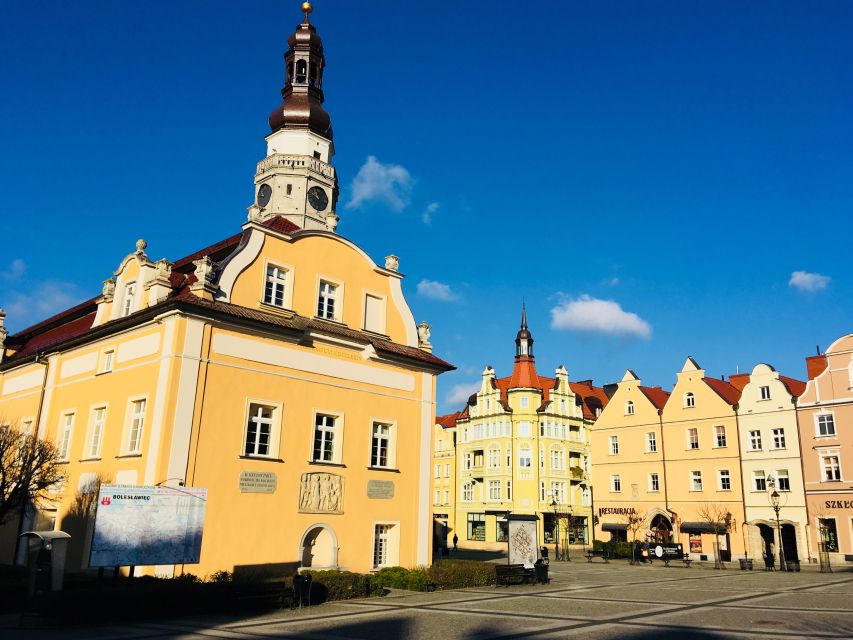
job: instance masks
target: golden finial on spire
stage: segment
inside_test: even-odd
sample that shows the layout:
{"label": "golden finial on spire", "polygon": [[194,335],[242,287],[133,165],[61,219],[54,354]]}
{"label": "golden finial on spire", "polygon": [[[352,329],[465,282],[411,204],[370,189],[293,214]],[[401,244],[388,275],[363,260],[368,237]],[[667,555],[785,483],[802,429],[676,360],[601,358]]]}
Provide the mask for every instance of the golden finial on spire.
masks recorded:
{"label": "golden finial on spire", "polygon": [[310,2],[303,2],[301,6],[302,11],[305,16],[305,21],[308,22],[309,20],[309,14],[313,12],[313,8]]}

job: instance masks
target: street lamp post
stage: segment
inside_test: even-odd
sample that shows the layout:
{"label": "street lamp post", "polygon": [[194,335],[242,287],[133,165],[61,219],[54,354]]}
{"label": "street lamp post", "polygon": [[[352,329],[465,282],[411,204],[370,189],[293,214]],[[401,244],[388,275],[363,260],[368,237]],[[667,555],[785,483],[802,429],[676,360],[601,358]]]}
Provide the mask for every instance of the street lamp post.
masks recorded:
{"label": "street lamp post", "polygon": [[555,530],[554,534],[555,548],[555,560],[559,560],[559,530],[558,509],[558,505],[556,501],[555,496],[552,495],[552,499],[550,505],[554,512],[554,522]]}
{"label": "street lamp post", "polygon": [[787,568],[784,551],[784,544],[782,539],[780,517],[780,501],[781,497],[775,488],[775,481],[772,477],[768,479],[768,484],[772,491],[768,497],[771,505],[775,513],[777,528],[777,532],[779,547],[779,552],[780,570],[787,571]]}

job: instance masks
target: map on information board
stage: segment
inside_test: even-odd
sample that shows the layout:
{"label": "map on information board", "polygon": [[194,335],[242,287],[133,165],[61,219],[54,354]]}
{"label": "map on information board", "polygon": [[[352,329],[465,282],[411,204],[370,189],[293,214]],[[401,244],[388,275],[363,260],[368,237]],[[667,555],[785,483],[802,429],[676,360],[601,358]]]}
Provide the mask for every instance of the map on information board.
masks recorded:
{"label": "map on information board", "polygon": [[104,484],[100,486],[89,565],[93,567],[193,564],[199,563],[207,493],[208,489]]}

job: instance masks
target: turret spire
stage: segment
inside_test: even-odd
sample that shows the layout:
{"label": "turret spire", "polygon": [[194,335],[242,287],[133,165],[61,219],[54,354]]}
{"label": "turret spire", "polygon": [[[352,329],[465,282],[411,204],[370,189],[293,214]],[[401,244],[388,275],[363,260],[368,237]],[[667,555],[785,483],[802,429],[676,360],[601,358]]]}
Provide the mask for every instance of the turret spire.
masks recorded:
{"label": "turret spire", "polygon": [[533,355],[533,337],[527,326],[526,313],[526,305],[523,303],[520,329],[515,339],[516,349],[515,361],[510,383],[510,388],[538,388],[539,380],[535,365],[535,359]]}
{"label": "turret spire", "polygon": [[526,318],[526,305],[523,303],[520,329],[517,334],[515,342],[516,342],[516,360],[520,357],[528,357],[533,358],[533,350],[532,352],[533,340],[532,335],[528,329]]}

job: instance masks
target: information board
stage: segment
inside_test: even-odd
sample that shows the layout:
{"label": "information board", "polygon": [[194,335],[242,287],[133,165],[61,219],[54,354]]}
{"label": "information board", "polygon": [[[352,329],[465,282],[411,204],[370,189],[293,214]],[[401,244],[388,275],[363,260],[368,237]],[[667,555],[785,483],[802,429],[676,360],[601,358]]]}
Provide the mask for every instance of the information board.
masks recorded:
{"label": "information board", "polygon": [[528,568],[533,568],[535,563],[539,556],[537,529],[537,520],[515,520],[508,516],[508,528],[509,564],[521,564]]}
{"label": "information board", "polygon": [[167,487],[103,484],[100,488],[89,565],[93,567],[192,564],[199,563],[207,494],[207,489],[197,488]]}

